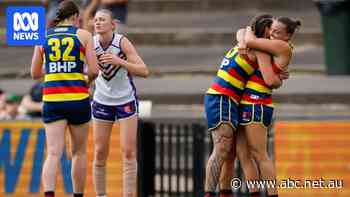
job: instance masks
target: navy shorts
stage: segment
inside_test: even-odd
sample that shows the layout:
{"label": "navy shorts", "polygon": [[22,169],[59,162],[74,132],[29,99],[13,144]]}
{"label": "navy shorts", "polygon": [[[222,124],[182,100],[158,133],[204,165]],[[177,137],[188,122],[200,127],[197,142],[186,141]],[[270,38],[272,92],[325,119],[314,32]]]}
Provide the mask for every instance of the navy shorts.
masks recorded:
{"label": "navy shorts", "polygon": [[93,119],[108,121],[115,122],[113,121],[124,119],[132,116],[138,113],[138,102],[135,100],[132,101],[121,105],[106,105],[93,101],[92,105]]}
{"label": "navy shorts", "polygon": [[240,104],[239,109],[239,124],[242,125],[247,125],[253,123],[260,123],[267,128],[271,125],[273,117],[273,107],[268,106],[263,104]]}
{"label": "navy shorts", "polygon": [[225,95],[206,94],[204,99],[205,109],[207,120],[208,127],[209,131],[215,129],[223,123],[227,123],[232,126],[233,129],[236,129],[238,125],[238,106],[234,100],[233,100],[229,97]]}
{"label": "navy shorts", "polygon": [[60,120],[67,120],[68,124],[78,125],[81,124],[89,122],[91,118],[91,109],[90,100],[88,99],[83,99],[85,100],[75,101],[53,102],[44,102],[43,107],[43,111],[42,118],[44,123],[49,123],[54,122]]}

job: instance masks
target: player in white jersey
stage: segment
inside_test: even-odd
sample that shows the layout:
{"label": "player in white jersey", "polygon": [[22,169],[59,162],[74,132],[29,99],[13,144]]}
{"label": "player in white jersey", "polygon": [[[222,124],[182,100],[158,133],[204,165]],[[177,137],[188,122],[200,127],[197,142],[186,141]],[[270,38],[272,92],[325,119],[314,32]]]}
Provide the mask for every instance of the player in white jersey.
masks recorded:
{"label": "player in white jersey", "polygon": [[136,153],[137,149],[136,143],[138,112],[138,104],[135,87],[132,80],[132,75],[146,77],[150,74],[147,67],[136,51],[134,47],[127,38],[114,32],[118,22],[112,18],[112,13],[108,10],[103,9],[96,12],[94,19],[94,27],[97,35],[94,37],[96,53],[99,61],[100,72],[95,82],[96,86],[92,104],[93,116],[94,151],[93,176],[95,190],[98,197],[106,196],[106,162],[109,151],[109,146],[111,131],[115,121],[119,123],[122,154],[123,170],[123,197],[136,197],[137,167]]}

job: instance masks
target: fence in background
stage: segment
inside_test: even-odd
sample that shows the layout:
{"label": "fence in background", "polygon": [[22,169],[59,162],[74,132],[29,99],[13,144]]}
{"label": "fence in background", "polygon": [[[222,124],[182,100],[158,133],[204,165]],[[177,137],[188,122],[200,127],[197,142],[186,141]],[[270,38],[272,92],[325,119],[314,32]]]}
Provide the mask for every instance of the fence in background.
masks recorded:
{"label": "fence in background", "polygon": [[[203,119],[179,119],[175,120],[161,119],[152,119],[140,123],[139,130],[139,142],[138,146],[139,150],[139,197],[148,197],[152,196],[167,197],[173,196],[188,197],[199,197],[204,195],[204,189],[205,165],[212,148],[211,140],[206,129],[205,123]],[[273,154],[273,133],[271,129],[268,136],[269,142],[268,146],[270,154]],[[244,185],[240,190],[234,191],[237,196],[241,197],[248,196],[246,187]],[[235,174],[238,177],[243,176],[238,163],[236,163]]]}

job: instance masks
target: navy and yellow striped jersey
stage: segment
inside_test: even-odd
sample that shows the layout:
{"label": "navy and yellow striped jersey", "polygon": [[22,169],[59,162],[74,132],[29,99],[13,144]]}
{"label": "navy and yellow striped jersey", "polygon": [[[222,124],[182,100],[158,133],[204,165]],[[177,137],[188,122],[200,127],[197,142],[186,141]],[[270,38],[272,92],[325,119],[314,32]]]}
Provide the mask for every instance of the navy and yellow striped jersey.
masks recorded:
{"label": "navy and yellow striped jersey", "polygon": [[[261,72],[260,69],[257,69],[247,82],[246,86],[243,92],[243,96],[240,103],[243,104],[262,104],[267,105],[271,107],[273,107],[272,94],[272,89],[266,84],[264,80]],[[282,71],[273,62],[272,66],[274,73],[278,73]]]}
{"label": "navy and yellow striped jersey", "polygon": [[77,35],[77,28],[72,26],[58,26],[53,28],[48,29],[45,43],[43,46],[43,54],[45,69],[45,73],[43,93],[43,101],[47,102],[70,101],[82,100],[89,97],[88,88],[83,74],[84,70],[85,49],[80,42]]}
{"label": "navy and yellow striped jersey", "polygon": [[207,94],[221,94],[226,95],[233,99],[237,104],[240,102],[244,89],[249,78],[255,71],[259,66],[255,63],[251,62],[248,57],[242,56],[238,54],[238,48],[236,47],[230,50],[225,56],[217,73],[217,75],[214,79],[214,81],[209,89],[208,88]]}

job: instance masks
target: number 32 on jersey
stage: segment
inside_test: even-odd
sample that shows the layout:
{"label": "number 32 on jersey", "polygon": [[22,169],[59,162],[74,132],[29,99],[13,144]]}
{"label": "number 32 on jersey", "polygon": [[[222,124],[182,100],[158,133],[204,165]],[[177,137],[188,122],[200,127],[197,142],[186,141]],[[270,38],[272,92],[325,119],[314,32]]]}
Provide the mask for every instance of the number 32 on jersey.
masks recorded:
{"label": "number 32 on jersey", "polygon": [[[51,46],[51,52],[49,55],[49,61],[50,59],[49,68],[49,73],[66,72],[71,72],[77,65],[76,61],[76,57],[71,55],[71,53],[74,47],[74,39],[71,37],[66,37],[62,39],[54,38],[52,38],[48,40],[48,45]],[[63,51],[64,47],[66,49]]]}

